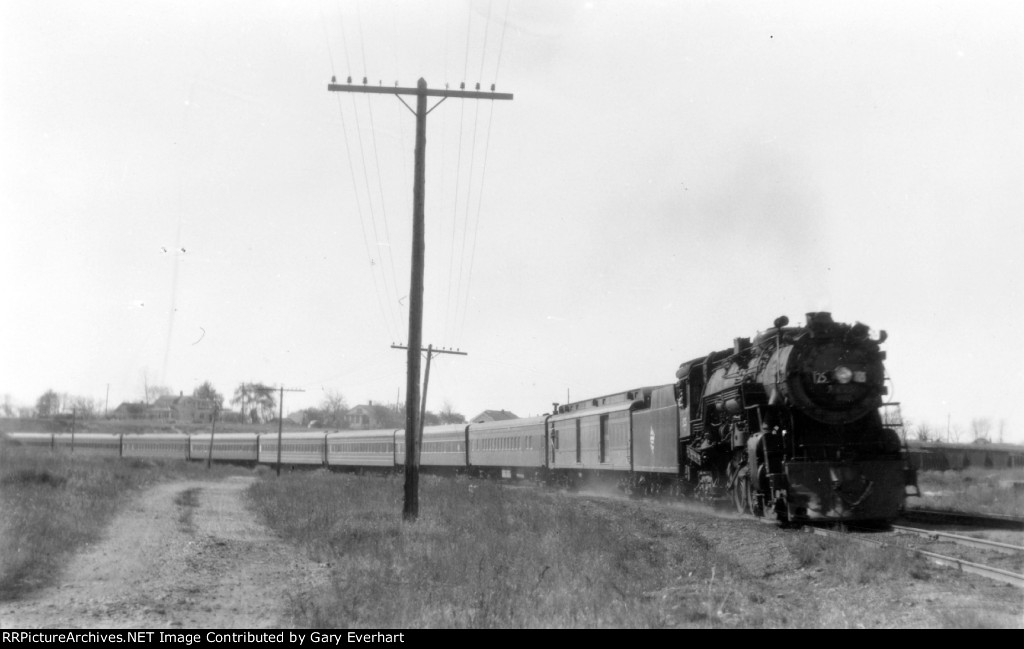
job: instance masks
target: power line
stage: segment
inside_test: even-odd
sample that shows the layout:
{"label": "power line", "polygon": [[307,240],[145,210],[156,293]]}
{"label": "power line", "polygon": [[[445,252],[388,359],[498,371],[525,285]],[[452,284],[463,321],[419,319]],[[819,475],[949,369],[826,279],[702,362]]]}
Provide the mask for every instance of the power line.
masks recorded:
{"label": "power line", "polygon": [[[457,339],[461,339],[464,333],[472,282],[473,271],[475,264],[475,254],[479,231],[479,226],[482,209],[491,131],[493,123],[493,104],[491,104],[487,122],[487,135],[485,141],[483,163],[480,179],[477,210],[473,233],[473,243],[471,249],[469,270],[466,282],[466,299]],[[502,24],[502,29],[494,78],[494,84],[497,84],[503,49],[504,39],[508,22],[508,14],[512,0],[507,0],[506,9]],[[482,55],[481,60],[481,78],[483,74],[484,58]],[[488,9],[488,21],[490,17],[490,3]]]}
{"label": "power line", "polygon": [[[393,308],[385,305],[391,303],[388,294],[387,278],[382,264],[377,264],[373,250],[380,251],[375,238],[375,246],[371,248],[368,235],[352,159],[347,127],[340,97],[336,100],[341,121],[347,159],[352,183],[353,197],[355,201],[366,253],[371,266],[370,272],[376,298],[390,336],[396,339],[399,328],[400,318],[395,318]],[[336,70],[329,32],[321,7],[320,12],[332,73]],[[347,70],[351,73],[347,52],[348,48],[345,34],[344,21],[340,21],[341,34]],[[384,296],[381,293],[377,278],[377,269],[379,265],[384,285]],[[396,284],[393,262],[393,258],[391,261],[393,284]],[[368,206],[372,208],[372,197],[368,191]],[[372,223],[376,236],[376,224],[375,219]],[[357,134],[359,134],[358,115],[357,110]]]}
{"label": "power line", "polygon": [[[435,90],[428,89],[426,81],[421,78],[415,88],[390,88],[332,83],[328,85],[328,91],[362,93],[383,93],[394,94],[416,117],[415,177],[414,182],[412,256],[408,350],[406,421],[406,469],[404,518],[411,521],[418,517],[418,479],[419,465],[416,459],[416,447],[414,433],[418,428],[420,399],[420,357],[422,337],[423,300],[423,283],[425,251],[424,232],[426,125],[428,113],[449,98],[478,99],[500,99],[511,100],[514,95],[494,92]],[[403,94],[416,96],[416,108],[414,112],[402,98]],[[427,97],[440,97],[439,101],[428,111],[427,106]]]}

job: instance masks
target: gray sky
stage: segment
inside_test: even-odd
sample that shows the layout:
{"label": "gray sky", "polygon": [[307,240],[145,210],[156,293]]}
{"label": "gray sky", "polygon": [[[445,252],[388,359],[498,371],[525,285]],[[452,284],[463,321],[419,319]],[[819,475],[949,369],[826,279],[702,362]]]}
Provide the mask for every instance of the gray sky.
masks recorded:
{"label": "gray sky", "polygon": [[973,417],[1005,422],[1006,439],[1024,442],[1024,375],[1019,348],[1024,146],[1024,5],[1018,2],[588,2],[547,0],[243,2],[11,1],[0,3],[0,274],[0,390],[27,406],[48,388],[101,399],[110,383],[110,404],[142,398],[143,377],[187,393],[206,379],[227,395],[243,380],[307,389],[286,399],[289,410],[319,403],[325,389],[341,391],[351,404],[405,398],[405,355],[388,346],[406,340],[414,119],[394,96],[327,93],[331,74],[390,85],[496,84],[513,102],[448,100],[430,114],[428,132],[426,343],[461,348],[470,356],[436,359],[427,406],[438,410],[446,399],[468,417],[485,408],[537,415],[561,401],[672,381],[678,364],[765,328],[782,313],[799,323],[814,309],[889,331],[887,367],[905,417],[945,430],[947,418],[966,431]]}

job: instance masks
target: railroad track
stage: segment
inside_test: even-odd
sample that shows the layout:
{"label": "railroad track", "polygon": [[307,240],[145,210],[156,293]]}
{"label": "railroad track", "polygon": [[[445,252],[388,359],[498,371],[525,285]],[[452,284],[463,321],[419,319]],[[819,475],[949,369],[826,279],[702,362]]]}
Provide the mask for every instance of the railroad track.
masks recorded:
{"label": "railroad track", "polygon": [[901,516],[901,520],[916,522],[938,524],[954,524],[972,527],[1024,531],[1024,518],[996,515],[971,514],[956,512],[921,509],[906,509]]}
{"label": "railroad track", "polygon": [[[821,536],[842,538],[866,545],[893,547],[921,555],[934,564],[954,568],[966,573],[974,574],[1009,584],[1024,589],[1024,574],[1018,572],[1024,560],[1024,547],[947,533],[897,526],[893,526],[892,531],[867,534],[855,531],[842,532],[814,527],[808,529]],[[947,544],[969,548],[970,559],[938,553],[924,548],[936,544],[943,545]],[[998,562],[1010,567],[1004,567],[977,562],[978,557],[987,562]],[[908,542],[907,536],[924,541]],[[994,553],[1004,557],[994,559],[988,555]]]}
{"label": "railroad track", "polygon": [[944,541],[960,545],[999,553],[1024,557],[1024,546],[1015,545],[999,542],[932,530],[928,530],[895,525],[890,528],[897,534],[909,535],[939,541]]}

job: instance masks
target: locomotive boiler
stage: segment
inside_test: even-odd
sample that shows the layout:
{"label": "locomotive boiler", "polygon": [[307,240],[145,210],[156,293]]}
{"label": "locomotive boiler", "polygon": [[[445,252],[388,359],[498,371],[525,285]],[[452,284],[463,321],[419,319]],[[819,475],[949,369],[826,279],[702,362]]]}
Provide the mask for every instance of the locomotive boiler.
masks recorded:
{"label": "locomotive boiler", "polygon": [[828,312],[809,313],[804,327],[790,327],[786,316],[776,319],[774,326],[753,338],[735,338],[733,347],[683,363],[676,372],[683,479],[705,500],[730,494],[737,509],[761,516],[772,513],[782,520],[839,520],[882,521],[894,519],[905,502],[906,485],[915,483],[896,431],[884,427],[879,411],[885,393],[884,351],[879,348],[886,337],[885,331],[873,340],[866,325],[835,323]]}

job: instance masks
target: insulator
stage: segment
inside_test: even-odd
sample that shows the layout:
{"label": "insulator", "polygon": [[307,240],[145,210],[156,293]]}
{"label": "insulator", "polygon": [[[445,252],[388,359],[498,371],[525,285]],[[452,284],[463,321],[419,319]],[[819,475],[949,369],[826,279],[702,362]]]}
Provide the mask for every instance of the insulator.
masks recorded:
{"label": "insulator", "polygon": [[465,87],[465,82],[461,82],[460,85],[460,89],[464,89]]}
{"label": "insulator", "polygon": [[336,83],[336,78],[333,74],[331,78],[331,83]]}
{"label": "insulator", "polygon": [[352,78],[353,77],[349,76],[347,78],[347,83],[350,84],[352,83]]}
{"label": "insulator", "polygon": [[362,81],[363,85],[366,85],[368,82],[367,77],[364,76]]}
{"label": "insulator", "polygon": [[475,88],[478,92],[480,88],[480,84],[478,81],[475,86]]}
{"label": "insulator", "polygon": [[492,83],[490,87],[491,92],[494,92],[495,90],[495,84]]}

